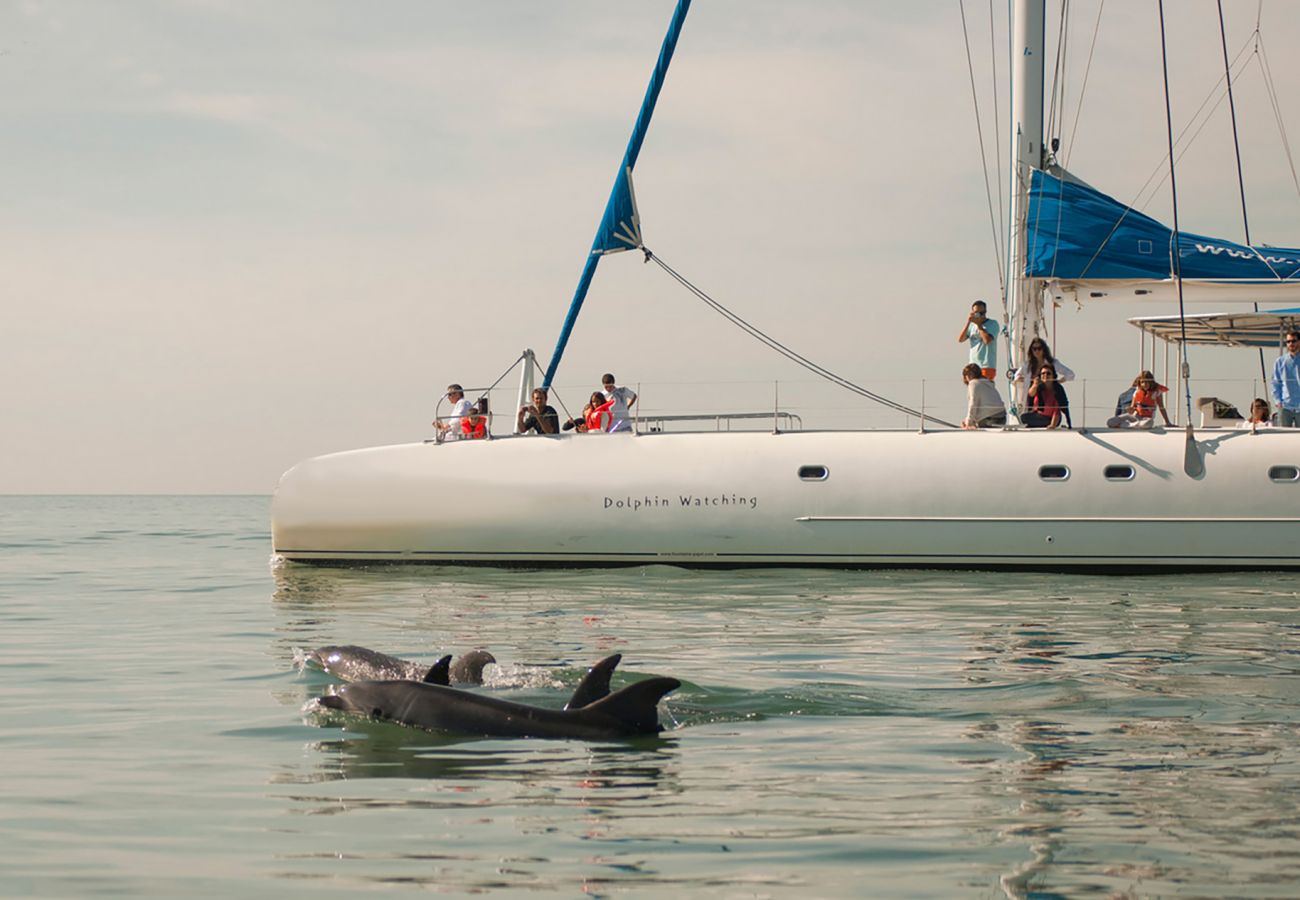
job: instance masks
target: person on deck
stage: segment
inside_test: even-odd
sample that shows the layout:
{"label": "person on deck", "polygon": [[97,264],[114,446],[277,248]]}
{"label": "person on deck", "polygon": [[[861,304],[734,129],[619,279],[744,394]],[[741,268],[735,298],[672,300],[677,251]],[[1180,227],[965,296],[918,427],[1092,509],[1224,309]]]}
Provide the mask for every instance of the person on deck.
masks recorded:
{"label": "person on deck", "polygon": [[1273,426],[1270,405],[1264,398],[1255,398],[1251,404],[1249,417],[1238,424],[1238,428],[1243,429],[1248,428],[1253,432],[1260,428],[1269,428]]}
{"label": "person on deck", "polygon": [[461,418],[461,437],[467,439],[483,439],[487,437],[486,399],[484,397],[472,405],[467,415]]}
{"label": "person on deck", "polygon": [[557,434],[560,430],[558,414],[554,408],[548,405],[548,391],[544,388],[535,388],[532,393],[532,404],[521,407],[517,416],[517,432],[521,434],[532,432],[539,434]]}
{"label": "person on deck", "polygon": [[1022,423],[1029,428],[1057,429],[1063,417],[1068,417],[1069,402],[1064,388],[1057,379],[1054,365],[1044,365],[1032,382],[1028,390],[1028,408],[1021,416]]}
{"label": "person on deck", "polygon": [[1006,424],[1006,408],[992,381],[983,377],[980,367],[973,362],[963,367],[962,376],[968,390],[968,411],[960,426],[965,429],[973,429],[987,427],[1000,427]]}
{"label": "person on deck", "polygon": [[462,419],[469,414],[472,408],[471,402],[466,398],[462,388],[459,384],[453,383],[447,386],[446,397],[453,405],[449,415],[435,419],[432,423],[443,440],[457,440],[462,434]]}
{"label": "person on deck", "polygon": [[631,431],[630,408],[637,402],[637,393],[626,387],[617,387],[614,375],[606,372],[602,377],[603,394],[606,399],[613,401],[610,411],[611,421],[607,430],[610,432]]}
{"label": "person on deck", "polygon": [[1122,414],[1108,420],[1107,426],[1113,428],[1151,428],[1154,424],[1154,413],[1159,411],[1166,427],[1173,427],[1163,403],[1163,394],[1167,392],[1167,388],[1157,383],[1152,373],[1148,370],[1142,370],[1133,382],[1134,394],[1128,410]]}
{"label": "person on deck", "polygon": [[603,392],[595,391],[584,408],[580,419],[569,418],[563,425],[563,430],[567,431],[576,429],[579,433],[602,432],[607,431],[611,420],[611,409],[614,402],[605,398]]}
{"label": "person on deck", "polygon": [[1278,416],[1277,425],[1281,427],[1300,427],[1300,331],[1290,330],[1284,334],[1285,351],[1275,363],[1271,385],[1273,398],[1278,408]]}
{"label": "person on deck", "polygon": [[996,321],[987,317],[987,304],[982,300],[976,300],[973,304],[957,340],[960,343],[968,343],[970,347],[969,362],[979,365],[984,378],[993,381],[997,374],[997,337],[999,333],[999,326]]}
{"label": "person on deck", "polygon": [[1054,356],[1045,340],[1036,337],[1032,339],[1027,349],[1028,355],[1026,360],[1015,373],[1014,381],[1032,381],[1033,373],[1040,372],[1043,365],[1050,364],[1055,370],[1057,374],[1057,380],[1062,383],[1074,380],[1076,373]]}

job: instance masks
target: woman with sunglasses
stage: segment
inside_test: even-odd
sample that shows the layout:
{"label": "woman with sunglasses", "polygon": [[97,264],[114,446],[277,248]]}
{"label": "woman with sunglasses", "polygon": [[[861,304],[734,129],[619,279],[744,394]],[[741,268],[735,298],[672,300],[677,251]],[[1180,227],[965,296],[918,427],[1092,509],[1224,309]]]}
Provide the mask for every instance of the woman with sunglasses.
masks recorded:
{"label": "woman with sunglasses", "polygon": [[1154,424],[1154,414],[1158,409],[1166,427],[1173,427],[1163,403],[1163,394],[1167,392],[1167,388],[1157,383],[1151,371],[1143,369],[1133,382],[1134,394],[1127,410],[1107,421],[1108,428],[1151,428]]}
{"label": "woman with sunglasses", "polygon": [[1028,388],[1028,401],[1027,408],[1021,415],[1021,421],[1027,428],[1038,428],[1055,429],[1060,426],[1062,418],[1069,422],[1068,413],[1069,402],[1064,387],[1060,384],[1055,367],[1050,364],[1044,364]]}
{"label": "woman with sunglasses", "polygon": [[1027,386],[1038,376],[1043,366],[1048,365],[1054,369],[1057,383],[1075,380],[1075,373],[1052,355],[1050,348],[1044,339],[1035,336],[1031,341],[1027,349],[1027,356],[1013,377],[1019,406],[1024,409],[1027,405]]}

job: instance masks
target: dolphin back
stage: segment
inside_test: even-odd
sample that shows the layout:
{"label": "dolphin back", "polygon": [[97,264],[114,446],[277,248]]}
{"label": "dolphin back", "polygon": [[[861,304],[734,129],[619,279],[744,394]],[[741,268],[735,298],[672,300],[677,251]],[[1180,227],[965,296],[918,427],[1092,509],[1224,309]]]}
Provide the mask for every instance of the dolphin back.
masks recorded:
{"label": "dolphin back", "polygon": [[422,680],[424,683],[445,686],[450,686],[450,668],[452,659],[452,655],[445,655],[434,664],[424,676]]}
{"label": "dolphin back", "polygon": [[356,645],[334,645],[319,648],[308,653],[306,659],[326,672],[346,681],[356,681],[414,678],[423,678],[424,669],[414,663]]}
{"label": "dolphin back", "polygon": [[497,737],[524,737],[597,740],[659,733],[662,729],[657,716],[658,700],[681,685],[675,678],[657,677],[642,680],[576,711],[546,709],[432,684],[407,680],[358,682],[334,687],[319,701],[322,707],[439,731]]}
{"label": "dolphin back", "polygon": [[456,659],[450,670],[450,680],[455,683],[477,685],[483,684],[482,672],[486,665],[497,663],[496,659],[489,651],[477,649],[465,654]]}
{"label": "dolphin back", "polygon": [[636,682],[577,711],[573,714],[586,719],[603,721],[625,734],[656,734],[663,730],[658,718],[657,704],[666,695],[681,686],[680,680],[668,677],[652,677]]}
{"label": "dolphin back", "polygon": [[564,709],[575,710],[586,706],[609,695],[610,691],[610,679],[615,668],[621,660],[621,654],[616,653],[594,664],[584,675]]}

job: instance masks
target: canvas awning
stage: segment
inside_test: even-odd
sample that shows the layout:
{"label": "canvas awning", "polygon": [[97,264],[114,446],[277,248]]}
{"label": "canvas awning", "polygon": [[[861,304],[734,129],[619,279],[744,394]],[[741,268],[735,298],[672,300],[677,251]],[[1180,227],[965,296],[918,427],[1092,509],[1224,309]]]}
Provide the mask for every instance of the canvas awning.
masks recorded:
{"label": "canvas awning", "polygon": [[[1232,312],[1189,315],[1185,317],[1187,344],[1259,348],[1281,348],[1283,331],[1300,328],[1300,307],[1256,312]],[[1173,344],[1183,341],[1182,319],[1176,315],[1171,316],[1137,317],[1129,319],[1130,323],[1149,334]]]}

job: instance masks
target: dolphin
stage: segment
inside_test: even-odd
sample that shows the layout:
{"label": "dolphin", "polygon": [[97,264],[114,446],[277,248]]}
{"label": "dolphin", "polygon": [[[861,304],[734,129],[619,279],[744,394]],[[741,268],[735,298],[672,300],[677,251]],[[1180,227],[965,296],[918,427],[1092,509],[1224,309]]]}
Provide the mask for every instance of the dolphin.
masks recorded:
{"label": "dolphin", "polygon": [[[353,645],[322,647],[308,652],[305,657],[308,662],[331,674],[348,681],[387,680],[424,680],[433,672],[428,665],[396,658],[367,648]],[[496,662],[495,656],[484,650],[475,650],[463,655],[449,666],[448,680],[439,683],[482,684],[482,672],[487,664]]]}
{"label": "dolphin", "polygon": [[541,708],[430,683],[407,680],[364,681],[334,686],[319,701],[325,707],[432,730],[493,737],[522,737],[597,740],[656,734],[663,730],[657,715],[657,704],[662,697],[680,686],[680,680],[666,677],[652,677],[634,683],[614,693],[608,693],[609,676],[621,657],[617,654],[592,666],[563,710]]}

